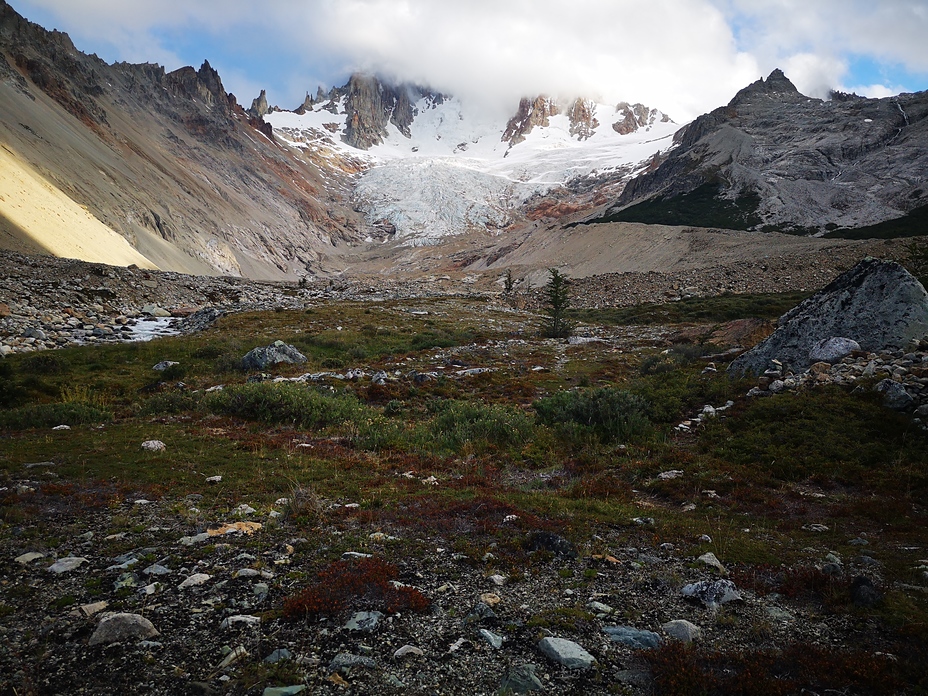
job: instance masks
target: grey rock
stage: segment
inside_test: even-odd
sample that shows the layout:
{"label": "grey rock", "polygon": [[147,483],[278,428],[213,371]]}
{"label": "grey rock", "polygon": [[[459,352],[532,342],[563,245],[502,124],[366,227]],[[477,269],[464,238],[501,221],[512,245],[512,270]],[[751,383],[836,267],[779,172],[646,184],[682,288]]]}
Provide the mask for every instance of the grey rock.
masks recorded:
{"label": "grey rock", "polygon": [[545,550],[560,556],[568,558],[576,558],[578,554],[575,546],[568,540],[563,537],[553,533],[544,531],[537,531],[530,534],[526,542],[527,549],[531,551]]}
{"label": "grey rock", "polygon": [[548,658],[570,669],[589,669],[597,660],[577,643],[566,639],[553,637],[546,637],[538,643],[539,650]]}
{"label": "grey rock", "polygon": [[523,664],[510,669],[502,681],[500,687],[500,692],[505,693],[520,694],[524,694],[534,691],[542,691],[544,687],[542,683],[535,673],[537,666],[533,664]]}
{"label": "grey rock", "polygon": [[270,653],[264,660],[265,663],[276,663],[284,660],[288,660],[292,659],[292,654],[287,648],[279,648]]}
{"label": "grey rock", "polygon": [[901,348],[914,338],[919,338],[928,332],[928,294],[920,283],[900,265],[894,262],[875,259],[865,259],[823,289],[782,316],[774,333],[754,348],[735,359],[729,366],[729,372],[736,374],[747,372],[762,373],[770,361],[775,358],[797,370],[803,370],[811,364],[809,356],[814,346],[821,341],[836,336],[853,337],[863,350],[876,351],[886,348]]}
{"label": "grey rock", "polygon": [[723,575],[727,574],[727,570],[715,555],[713,552],[706,552],[697,559],[700,562],[719,571]]}
{"label": "grey rock", "polygon": [[267,687],[262,691],[262,696],[294,696],[303,692],[308,688],[304,685],[291,685],[293,686],[277,687]]}
{"label": "grey rock", "polygon": [[683,586],[681,591],[684,596],[698,601],[708,608],[713,608],[732,601],[738,601],[743,599],[732,581],[728,580],[719,580],[713,581],[705,580]]}
{"label": "grey rock", "polygon": [[168,568],[162,565],[158,564],[153,564],[142,571],[143,574],[148,575],[153,575],[158,576],[170,574],[172,571]]}
{"label": "grey rock", "polygon": [[679,619],[667,622],[662,625],[662,629],[670,637],[685,643],[689,643],[699,638],[701,634],[701,629],[694,624],[686,620]]}
{"label": "grey rock", "polygon": [[341,652],[336,655],[329,664],[328,669],[331,671],[337,671],[350,669],[358,666],[370,669],[375,668],[376,664],[375,660],[369,657],[353,654],[345,652]]}
{"label": "grey rock", "polygon": [[876,391],[882,394],[884,403],[889,408],[895,410],[905,410],[911,407],[915,402],[913,398],[907,391],[903,385],[890,379],[883,379],[875,387]]}
{"label": "grey rock", "polygon": [[871,579],[865,576],[858,576],[853,579],[850,590],[852,602],[857,606],[866,608],[870,608],[875,606],[882,602],[883,598],[882,594],[875,586]]}
{"label": "grey rock", "polygon": [[814,344],[809,354],[809,359],[810,363],[822,362],[835,363],[839,361],[853,352],[861,350],[859,343],[853,339],[841,337],[832,337],[820,341]]}
{"label": "grey rock", "polygon": [[350,631],[366,633],[371,633],[376,630],[380,622],[384,615],[380,612],[376,611],[370,612],[358,612],[345,624],[344,628]]}
{"label": "grey rock", "polygon": [[271,365],[282,363],[297,364],[304,364],[308,359],[294,347],[279,340],[267,346],[255,348],[247,353],[242,359],[242,368],[246,370],[262,370]]}
{"label": "grey rock", "polygon": [[165,360],[159,362],[152,367],[152,370],[162,372],[175,365],[178,365],[179,363],[175,361]]}
{"label": "grey rock", "polygon": [[473,609],[465,618],[465,623],[482,623],[486,622],[493,623],[498,621],[498,617],[497,615],[490,606],[483,602],[478,602]]}
{"label": "grey rock", "polygon": [[89,641],[89,645],[106,644],[135,640],[141,640],[161,635],[149,620],[137,614],[126,613],[104,614]]}
{"label": "grey rock", "polygon": [[638,629],[628,626],[607,626],[602,629],[604,633],[610,636],[611,640],[636,649],[646,649],[655,648],[659,646],[661,642],[660,636],[656,633],[646,630]]}
{"label": "grey rock", "polygon": [[496,634],[486,629],[479,629],[478,633],[495,649],[500,649],[503,644],[503,637]]}

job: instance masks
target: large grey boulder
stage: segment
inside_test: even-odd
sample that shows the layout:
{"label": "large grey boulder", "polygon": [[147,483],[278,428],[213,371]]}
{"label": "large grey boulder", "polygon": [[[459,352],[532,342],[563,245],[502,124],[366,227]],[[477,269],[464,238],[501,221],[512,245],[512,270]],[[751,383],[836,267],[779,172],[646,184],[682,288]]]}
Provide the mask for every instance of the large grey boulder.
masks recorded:
{"label": "large grey boulder", "polygon": [[570,640],[553,637],[547,637],[538,642],[538,648],[545,656],[569,669],[588,669],[596,662],[595,658],[578,644]]}
{"label": "large grey boulder", "polygon": [[89,645],[106,644],[129,641],[136,641],[158,636],[159,632],[149,620],[137,614],[125,613],[114,613],[103,616],[89,640]]}
{"label": "large grey boulder", "polygon": [[886,348],[902,348],[912,340],[928,336],[928,293],[918,280],[896,262],[868,258],[837,278],[829,285],[782,316],[774,333],[754,348],[735,359],[728,368],[731,374],[750,372],[761,374],[768,368],[771,360],[775,359],[795,370],[803,370],[813,363],[810,354],[820,343],[834,337],[847,338],[857,342],[862,350],[877,351]]}
{"label": "large grey boulder", "polygon": [[247,353],[242,359],[242,367],[246,370],[262,370],[270,365],[282,363],[301,364],[307,362],[307,358],[294,347],[279,340],[267,346],[255,348]]}

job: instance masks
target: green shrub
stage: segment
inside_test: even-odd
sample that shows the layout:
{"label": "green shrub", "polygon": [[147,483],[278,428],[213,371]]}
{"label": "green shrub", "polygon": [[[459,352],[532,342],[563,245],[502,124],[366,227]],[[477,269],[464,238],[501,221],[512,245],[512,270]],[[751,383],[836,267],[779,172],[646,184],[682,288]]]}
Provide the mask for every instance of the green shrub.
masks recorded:
{"label": "green shrub", "polygon": [[60,374],[67,371],[67,364],[57,352],[49,351],[41,351],[29,355],[24,358],[20,365],[20,371],[25,374],[48,375]]}
{"label": "green shrub", "polygon": [[72,426],[86,424],[108,422],[113,419],[112,413],[101,408],[77,402],[65,403],[41,404],[22,407],[0,412],[0,428],[19,430],[31,428],[43,428],[64,425]]}
{"label": "green shrub", "polygon": [[625,442],[641,439],[650,433],[650,423],[646,413],[648,405],[644,399],[628,391],[609,387],[592,390],[562,391],[552,396],[536,401],[533,405],[541,422],[554,428],[573,440],[594,437],[604,443]]}
{"label": "green shrub", "polygon": [[320,428],[340,424],[346,421],[358,421],[376,413],[360,403],[354,396],[338,395],[301,385],[291,384],[255,383],[228,387],[221,391],[208,394],[206,401],[209,409],[215,413],[264,422],[287,424],[304,428]]}
{"label": "green shrub", "polygon": [[175,391],[166,393],[156,394],[142,402],[138,408],[138,414],[142,416],[151,416],[170,415],[194,411],[199,407],[201,400],[201,394],[182,391]]}
{"label": "green shrub", "polygon": [[483,451],[490,445],[501,448],[523,445],[531,438],[534,427],[533,419],[521,411],[513,407],[452,400],[438,402],[433,408],[437,413],[429,428],[431,436],[438,447],[456,452],[468,442],[477,451]]}

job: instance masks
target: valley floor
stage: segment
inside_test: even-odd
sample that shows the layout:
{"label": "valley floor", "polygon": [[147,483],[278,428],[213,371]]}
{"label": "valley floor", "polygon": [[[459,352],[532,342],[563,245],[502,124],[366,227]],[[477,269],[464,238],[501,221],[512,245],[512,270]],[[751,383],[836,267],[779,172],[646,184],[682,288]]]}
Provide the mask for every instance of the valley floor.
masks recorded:
{"label": "valley floor", "polygon": [[[19,262],[3,291],[41,288],[26,306],[21,294],[2,298],[15,321],[29,305],[39,317],[53,310],[41,297],[101,316],[149,302],[169,307],[210,302],[238,307],[198,332],[144,343],[73,345],[54,351],[19,351],[0,361],[0,659],[0,693],[286,694],[305,693],[523,694],[530,686],[551,694],[923,693],[928,616],[928,437],[911,416],[887,410],[864,378],[849,386],[823,384],[764,398],[745,397],[754,382],[724,376],[725,350],[757,337],[803,293],[682,299],[661,306],[577,310],[577,341],[538,338],[539,315],[525,294],[506,298],[458,280],[403,285],[340,283],[302,288],[180,276],[7,256]],[[302,351],[308,362],[242,371],[244,353],[280,339]],[[880,365],[909,360],[908,373],[923,370],[928,354],[872,356]],[[375,625],[360,630],[351,618],[373,610]]]}

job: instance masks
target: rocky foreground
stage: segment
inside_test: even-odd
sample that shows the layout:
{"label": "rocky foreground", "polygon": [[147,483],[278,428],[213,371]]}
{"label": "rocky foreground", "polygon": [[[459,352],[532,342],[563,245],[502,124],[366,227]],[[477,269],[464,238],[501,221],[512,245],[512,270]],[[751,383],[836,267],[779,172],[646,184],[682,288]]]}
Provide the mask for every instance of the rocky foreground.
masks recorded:
{"label": "rocky foreground", "polygon": [[[812,606],[780,595],[759,593],[725,577],[729,573],[711,550],[720,546],[709,536],[659,543],[651,518],[616,520],[615,531],[589,538],[579,547],[504,508],[450,511],[450,519],[477,520],[489,533],[504,530],[508,543],[484,543],[475,529],[466,545],[443,533],[373,527],[358,503],[303,499],[300,489],[269,507],[200,511],[198,494],[155,501],[103,491],[79,509],[48,492],[55,465],[39,462],[25,466],[15,490],[23,505],[54,520],[63,535],[55,544],[23,537],[6,541],[0,555],[5,581],[21,588],[13,622],[3,621],[2,682],[8,693],[68,693],[235,694],[358,693],[472,694],[519,693],[649,693],[650,679],[643,654],[670,641],[735,650],[769,643],[826,646],[843,643],[844,618],[817,615]],[[881,565],[863,536],[847,541],[859,552],[845,557],[815,542],[805,549],[808,565],[836,579],[855,578],[848,601],[865,608],[881,602]],[[318,579],[317,592],[332,603],[332,615],[281,614],[280,608],[308,582],[302,569],[340,550],[343,561]],[[371,593],[336,611],[344,582],[376,572],[424,603],[391,608]],[[311,538],[295,536],[287,518],[312,504],[321,524]],[[53,646],[38,659],[24,660],[38,645]],[[809,530],[827,532],[829,525],[819,524]]]}

